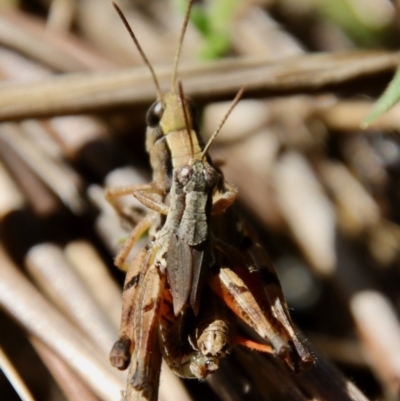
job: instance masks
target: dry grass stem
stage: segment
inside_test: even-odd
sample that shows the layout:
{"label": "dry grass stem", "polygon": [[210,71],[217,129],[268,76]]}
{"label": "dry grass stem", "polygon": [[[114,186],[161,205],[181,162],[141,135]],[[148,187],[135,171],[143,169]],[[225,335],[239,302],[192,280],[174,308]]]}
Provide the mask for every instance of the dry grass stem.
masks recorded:
{"label": "dry grass stem", "polygon": [[32,395],[15,368],[10,360],[0,347],[0,367],[3,373],[12,384],[17,394],[18,394],[22,401],[36,401]]}
{"label": "dry grass stem", "polygon": [[54,245],[49,243],[37,245],[28,252],[26,259],[27,268],[29,273],[52,302],[76,323],[102,352],[105,357],[112,345],[117,332],[115,328],[105,315],[91,296],[86,286],[81,280],[74,270],[68,263],[61,249]]}
{"label": "dry grass stem", "polygon": [[[215,96],[233,96],[244,83],[248,93],[262,95],[275,94],[290,91],[299,92],[310,91],[345,82],[358,78],[393,70],[400,61],[400,54],[393,52],[365,52],[353,51],[340,54],[321,54],[300,56],[272,63],[267,59],[246,60],[218,61],[199,66],[181,64],[180,69],[180,76],[185,83],[185,93],[189,96],[205,99]],[[154,86],[146,69],[141,67],[133,70],[123,70],[105,73],[82,73],[50,78],[39,82],[14,85],[7,84],[0,87],[0,121],[15,119],[71,114],[96,111],[124,106],[150,104],[154,96]],[[156,69],[163,89],[168,87],[171,67]]]}
{"label": "dry grass stem", "polygon": [[82,70],[109,70],[117,67],[118,64],[103,56],[84,44],[72,35],[62,35],[52,31],[48,31],[44,22],[36,19],[31,18],[20,12],[13,12],[4,12],[0,14],[0,44],[20,52],[42,63],[49,68],[62,72],[70,72]]}
{"label": "dry grass stem", "polygon": [[83,399],[89,401],[99,401],[99,398],[88,387],[77,374],[73,372],[59,356],[53,352],[39,340],[35,337],[31,337],[31,341],[36,351],[59,385],[65,395],[69,401],[73,401],[79,399]]}
{"label": "dry grass stem", "polygon": [[[103,359],[98,356],[98,352],[92,346],[88,340],[84,338],[80,332],[49,303],[17,269],[6,255],[3,249],[0,249],[0,256],[1,282],[0,303],[3,308],[30,333],[37,337],[62,357],[77,374],[86,381],[97,395],[105,400],[113,401],[118,398],[120,390],[123,386],[123,382],[117,377],[116,372],[105,364]],[[15,302],[16,298],[20,302]]]}
{"label": "dry grass stem", "polygon": [[65,204],[75,213],[82,213],[84,205],[79,193],[79,187],[82,185],[79,178],[69,166],[65,165],[62,161],[52,159],[38,148],[35,142],[30,141],[21,130],[21,128],[16,124],[9,123],[0,125],[0,140],[11,148],[41,179],[59,198]]}

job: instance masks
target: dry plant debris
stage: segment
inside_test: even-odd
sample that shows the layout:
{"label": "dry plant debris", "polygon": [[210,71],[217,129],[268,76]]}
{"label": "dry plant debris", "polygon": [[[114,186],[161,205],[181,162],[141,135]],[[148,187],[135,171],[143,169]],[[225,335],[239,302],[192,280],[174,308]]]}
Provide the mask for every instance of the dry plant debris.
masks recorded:
{"label": "dry plant debris", "polygon": [[[400,373],[399,277],[400,237],[399,189],[400,151],[398,105],[363,131],[359,126],[399,65],[399,2],[353,0],[292,2],[273,0],[241,3],[229,24],[231,30],[227,58],[203,63],[197,57],[203,39],[193,26],[189,26],[179,73],[187,93],[201,104],[201,124],[205,140],[217,125],[227,105],[215,102],[230,99],[243,84],[247,85],[246,97],[237,107],[210,151],[214,160],[220,160],[226,178],[239,188],[239,206],[254,224],[279,273],[294,319],[318,359],[315,368],[298,376],[290,374],[278,360],[240,349],[234,351],[205,383],[181,382],[163,367],[160,394],[162,400],[318,400],[398,400]],[[0,320],[0,393],[8,400],[118,400],[126,378],[110,366],[106,357],[116,336],[120,313],[122,276],[111,263],[123,240],[144,211],[133,198],[124,199],[119,207],[132,217],[123,225],[103,196],[103,187],[149,182],[150,173],[144,150],[144,112],[156,95],[153,84],[108,0],[62,1],[14,1],[0,10],[0,228]],[[128,17],[165,87],[170,81],[171,63],[182,16],[172,1],[124,2]]]}

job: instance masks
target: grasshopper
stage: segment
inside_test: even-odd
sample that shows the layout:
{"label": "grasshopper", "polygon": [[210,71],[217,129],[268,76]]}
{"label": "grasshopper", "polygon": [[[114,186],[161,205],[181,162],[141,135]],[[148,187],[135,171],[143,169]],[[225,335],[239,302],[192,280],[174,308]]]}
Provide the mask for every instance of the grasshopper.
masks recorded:
{"label": "grasshopper", "polygon": [[[157,89],[157,99],[147,113],[148,127],[146,145],[153,171],[153,181],[146,185],[106,190],[106,197],[113,203],[117,196],[132,194],[151,211],[134,229],[115,260],[117,267],[123,267],[129,251],[143,233],[149,231],[150,243],[138,253],[130,264],[124,285],[122,318],[119,337],[110,354],[111,363],[119,369],[130,367],[126,395],[126,399],[156,400],[157,396],[161,354],[176,373],[183,377],[204,378],[218,367],[219,360],[236,344],[279,355],[293,370],[306,370],[313,362],[313,357],[303,345],[295,332],[276,273],[251,231],[231,206],[237,196],[237,191],[226,181],[207,155],[207,149],[223,124],[224,119],[204,149],[194,128],[195,123],[190,103],[184,97],[182,89],[176,90],[177,68],[180,50],[193,1],[189,1],[175,59],[171,91],[163,95],[154,71],[127,22],[115,4],[114,5],[150,70]],[[257,344],[237,336],[234,314],[256,331],[268,344]],[[260,275],[266,279],[266,288],[260,283]],[[233,103],[241,97],[240,92]]]}

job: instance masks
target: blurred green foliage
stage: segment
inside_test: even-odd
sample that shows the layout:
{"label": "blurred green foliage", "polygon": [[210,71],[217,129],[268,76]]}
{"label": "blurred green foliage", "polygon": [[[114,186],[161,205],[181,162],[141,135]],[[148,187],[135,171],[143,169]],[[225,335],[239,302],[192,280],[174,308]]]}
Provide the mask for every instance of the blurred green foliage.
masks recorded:
{"label": "blurred green foliage", "polygon": [[362,124],[362,128],[366,128],[372,123],[379,117],[386,112],[396,104],[400,99],[400,68],[398,68],[395,75],[384,92],[376,102],[372,110],[368,116],[363,120]]}
{"label": "blurred green foliage", "polygon": [[354,8],[348,0],[316,0],[315,3],[316,8],[321,17],[332,22],[341,27],[341,28],[355,44],[360,47],[375,47],[383,44],[393,31],[393,21],[388,20],[382,24],[382,15],[376,15],[376,21],[369,15],[370,19],[368,22],[357,14]]}
{"label": "blurred green foliage", "polygon": [[[204,44],[199,54],[200,59],[214,59],[222,56],[229,51],[231,42],[231,34],[233,27],[234,19],[240,6],[244,0],[214,0],[202,4],[194,3],[190,19],[202,36],[204,40]],[[187,8],[187,0],[174,0],[178,7],[183,11]]]}

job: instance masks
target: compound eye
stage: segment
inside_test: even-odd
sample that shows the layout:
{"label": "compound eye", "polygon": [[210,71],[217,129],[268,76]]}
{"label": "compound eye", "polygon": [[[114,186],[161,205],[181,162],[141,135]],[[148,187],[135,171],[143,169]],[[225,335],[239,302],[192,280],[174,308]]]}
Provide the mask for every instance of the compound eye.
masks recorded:
{"label": "compound eye", "polygon": [[146,118],[147,125],[152,128],[158,126],[163,114],[164,108],[163,109],[163,104],[161,101],[157,101],[151,105],[147,113]]}
{"label": "compound eye", "polygon": [[187,184],[191,178],[193,174],[193,168],[190,166],[183,166],[182,168],[174,170],[176,171],[176,175],[178,182],[180,182],[183,186]]}

